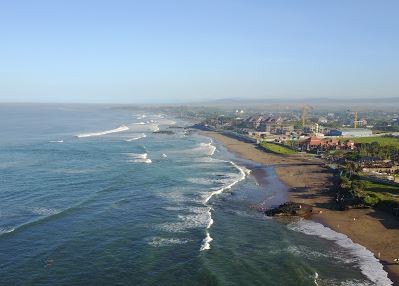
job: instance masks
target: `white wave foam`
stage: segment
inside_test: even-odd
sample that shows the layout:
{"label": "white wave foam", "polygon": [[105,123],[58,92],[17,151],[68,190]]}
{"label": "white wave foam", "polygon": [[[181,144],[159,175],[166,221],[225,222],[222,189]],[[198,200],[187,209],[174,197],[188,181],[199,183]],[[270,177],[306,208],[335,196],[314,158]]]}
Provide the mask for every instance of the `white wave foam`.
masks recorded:
{"label": "white wave foam", "polygon": [[202,244],[200,250],[200,251],[209,250],[210,248],[210,244],[213,240],[213,239],[210,235],[208,230],[206,233],[206,237],[203,239]]}
{"label": "white wave foam", "polygon": [[355,263],[357,261],[353,258],[347,257],[347,256],[338,251],[330,251],[326,253],[316,251],[309,247],[298,245],[291,245],[284,249],[276,249],[269,251],[270,254],[274,254],[275,255],[283,252],[287,252],[302,258],[312,259],[319,258],[329,259],[333,258],[333,259],[345,264],[351,263]]}
{"label": "white wave foam", "polygon": [[35,214],[45,216],[50,216],[56,214],[58,214],[60,211],[56,209],[40,207],[36,207],[38,208],[35,208],[31,211]]}
{"label": "white wave foam", "polygon": [[148,244],[154,247],[160,247],[172,245],[177,244],[185,244],[189,242],[189,240],[187,239],[169,238],[155,237],[153,237],[151,241]]}
{"label": "white wave foam", "polygon": [[143,122],[140,122],[136,123],[132,123],[135,125],[144,125],[147,123]]}
{"label": "white wave foam", "polygon": [[160,130],[159,126],[156,124],[151,124],[150,129],[151,131],[156,132]]}
{"label": "white wave foam", "polygon": [[217,148],[213,145],[211,144],[213,143],[212,141],[208,143],[201,143],[197,146],[199,147],[194,148],[193,151],[202,152],[203,152],[209,156],[211,156],[215,153],[216,149]]}
{"label": "white wave foam", "polygon": [[177,215],[178,220],[174,222],[169,223],[165,223],[158,225],[158,228],[163,231],[175,233],[179,233],[184,232],[189,229],[200,228],[207,228],[209,224],[209,207],[194,207],[186,208],[180,207],[173,210],[188,211],[188,213],[184,215]]}
{"label": "white wave foam", "polygon": [[52,140],[48,142],[50,143],[61,143],[65,142],[61,139],[62,140]]}
{"label": "white wave foam", "polygon": [[10,233],[14,231],[15,229],[16,228],[6,227],[0,227],[0,235],[3,234]]}
{"label": "white wave foam", "polygon": [[130,138],[126,140],[125,141],[129,142],[141,139],[146,137],[148,136],[144,133],[141,134],[135,137]]}
{"label": "white wave foam", "polygon": [[246,177],[250,172],[251,171],[245,168],[246,167],[241,167],[235,164],[234,162],[230,161],[231,164],[240,171],[240,175],[238,178],[238,179],[219,189],[210,193],[206,198],[204,202],[204,204],[208,203],[209,200],[215,195],[217,195],[223,193],[225,190],[230,189],[235,185],[246,178]]}
{"label": "white wave foam", "polygon": [[146,164],[152,163],[152,160],[148,158],[148,154],[146,153],[136,154],[138,153],[127,153],[127,154],[129,157],[129,162],[140,163],[148,163]]}
{"label": "white wave foam", "polygon": [[162,156],[163,158],[167,158],[167,155],[163,153]]}
{"label": "white wave foam", "polygon": [[208,218],[208,222],[207,229],[210,229],[214,222],[214,220],[212,218],[212,212],[211,214],[212,209],[213,208],[209,207],[207,212]]}
{"label": "white wave foam", "polygon": [[124,131],[129,130],[129,127],[123,125],[117,128],[105,131],[90,133],[88,133],[76,135],[76,137],[81,138],[91,137],[96,136],[100,136]]}
{"label": "white wave foam", "polygon": [[355,258],[359,266],[362,273],[376,285],[386,286],[387,285],[392,285],[392,281],[388,277],[386,272],[384,271],[383,266],[379,261],[368,249],[354,242],[344,234],[338,233],[329,228],[322,225],[322,224],[306,220],[301,220],[288,225],[289,229],[311,235],[320,237],[334,242],[343,248],[347,249]]}
{"label": "white wave foam", "polygon": [[[251,172],[250,171],[244,167],[241,167],[231,161],[228,162],[233,165],[235,168],[239,170],[240,174],[240,175],[236,180],[221,188],[215,191],[211,192],[211,193],[205,200],[203,204],[208,205],[209,200],[215,195],[221,194],[223,192],[228,189],[230,189],[239,182],[245,179],[247,175]],[[210,244],[213,240],[211,236],[209,231],[214,221],[212,217],[212,209],[210,206],[207,211],[208,218],[208,222],[206,230],[206,236],[203,240],[203,242],[201,246],[200,251],[209,250],[210,248]]]}
{"label": "white wave foam", "polygon": [[319,284],[318,285],[317,280],[319,276],[320,275],[316,272],[315,271],[314,278],[314,282],[316,286],[320,285]]}

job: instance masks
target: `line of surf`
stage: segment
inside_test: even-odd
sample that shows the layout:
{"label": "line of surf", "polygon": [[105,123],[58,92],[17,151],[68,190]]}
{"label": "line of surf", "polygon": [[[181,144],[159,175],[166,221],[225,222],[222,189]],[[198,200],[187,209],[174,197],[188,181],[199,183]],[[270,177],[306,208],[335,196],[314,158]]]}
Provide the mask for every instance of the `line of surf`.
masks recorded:
{"label": "line of surf", "polygon": [[127,154],[129,157],[129,162],[138,163],[144,163],[148,164],[152,163],[152,160],[148,158],[148,153],[138,153],[140,154],[134,153],[127,153]]}
{"label": "line of surf", "polygon": [[117,128],[109,130],[97,132],[89,133],[79,134],[75,136],[79,138],[84,138],[97,136],[101,136],[124,131],[129,130],[129,126],[128,128],[126,125],[122,125]]}
{"label": "line of surf", "polygon": [[368,249],[361,245],[353,242],[349,237],[344,234],[336,232],[333,230],[319,223],[307,220],[302,220],[289,224],[288,228],[295,231],[304,233],[308,235],[317,236],[334,242],[343,248],[349,250],[356,259],[362,273],[377,286],[382,286],[393,285],[392,281],[388,277],[388,273],[384,271],[383,266],[380,262]]}
{"label": "line of surf", "polygon": [[212,209],[209,205],[209,200],[214,196],[223,193],[225,190],[230,189],[235,185],[246,178],[246,177],[250,172],[250,170],[249,170],[244,167],[239,166],[233,162],[231,161],[225,161],[228,162],[232,165],[237,169],[238,169],[240,173],[240,177],[236,180],[229,184],[211,193],[204,201],[204,205],[208,206],[208,214],[209,218],[208,223],[206,230],[206,235],[202,242],[202,244],[200,248],[200,251],[209,250],[211,247],[210,243],[214,240],[213,239],[210,235],[210,229],[214,222],[213,218],[212,217]]}
{"label": "line of surf", "polygon": [[135,137],[130,138],[125,140],[126,142],[130,142],[141,139],[146,137],[148,136],[144,133],[141,134]]}
{"label": "line of surf", "polygon": [[240,171],[240,177],[236,180],[229,184],[213,192],[204,200],[204,204],[208,203],[210,199],[214,196],[222,193],[226,190],[230,189],[235,185],[246,178],[247,174],[251,173],[250,172],[249,170],[244,167],[239,166],[233,162],[231,161],[227,161],[231,164],[237,169]]}

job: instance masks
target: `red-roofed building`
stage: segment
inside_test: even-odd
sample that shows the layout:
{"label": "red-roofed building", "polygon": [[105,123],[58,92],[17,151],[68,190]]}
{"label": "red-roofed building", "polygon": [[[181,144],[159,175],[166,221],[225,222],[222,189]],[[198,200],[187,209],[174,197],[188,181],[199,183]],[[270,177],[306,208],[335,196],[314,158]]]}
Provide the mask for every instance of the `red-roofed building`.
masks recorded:
{"label": "red-roofed building", "polygon": [[305,140],[302,146],[302,149],[305,150],[309,151],[317,149],[322,145],[322,142],[320,138],[316,137],[309,137],[309,138]]}
{"label": "red-roofed building", "polygon": [[309,138],[302,142],[302,150],[305,151],[312,151],[333,150],[345,150],[349,149],[351,150],[355,149],[355,145],[353,141],[349,140],[344,142],[342,142],[334,138],[326,140],[321,140],[320,138],[316,137],[309,137]]}

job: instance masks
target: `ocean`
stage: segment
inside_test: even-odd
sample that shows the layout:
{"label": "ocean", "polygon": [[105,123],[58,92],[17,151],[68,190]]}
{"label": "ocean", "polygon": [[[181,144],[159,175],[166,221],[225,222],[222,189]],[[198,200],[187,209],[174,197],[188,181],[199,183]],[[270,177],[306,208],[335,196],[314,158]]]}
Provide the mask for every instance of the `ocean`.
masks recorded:
{"label": "ocean", "polygon": [[[267,167],[235,157],[219,144],[200,134],[183,129],[188,123],[155,109],[130,109],[117,106],[95,105],[65,105],[1,104],[0,112],[0,285],[296,285],[392,285],[382,266],[367,249],[353,242],[345,236],[314,222],[293,219],[279,220],[267,218],[258,209],[283,202],[286,198],[287,188],[277,179],[272,167]],[[173,134],[152,133],[160,130],[173,131]]]}

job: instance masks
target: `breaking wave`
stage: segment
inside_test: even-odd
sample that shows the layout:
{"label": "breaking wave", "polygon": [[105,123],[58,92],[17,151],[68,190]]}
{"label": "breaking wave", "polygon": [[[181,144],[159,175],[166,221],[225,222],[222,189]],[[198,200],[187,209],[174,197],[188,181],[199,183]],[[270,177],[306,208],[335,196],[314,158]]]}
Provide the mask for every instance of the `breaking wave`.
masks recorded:
{"label": "breaking wave", "polygon": [[178,208],[174,210],[179,210],[187,213],[183,215],[177,215],[177,221],[173,222],[163,223],[157,226],[160,230],[173,233],[181,233],[185,232],[190,229],[207,227],[209,224],[209,220],[208,207],[202,207],[204,206],[200,207]]}
{"label": "breaking wave", "polygon": [[143,133],[139,135],[138,136],[127,139],[125,141],[129,142],[141,139],[146,137],[148,136],[144,133]]}
{"label": "breaking wave", "polygon": [[392,281],[388,277],[387,273],[384,271],[383,266],[379,261],[368,249],[361,245],[353,242],[350,238],[343,234],[336,232],[329,228],[322,225],[322,224],[307,220],[301,220],[288,225],[289,229],[309,235],[317,236],[328,240],[333,241],[341,247],[350,251],[351,254],[355,257],[355,261],[359,266],[362,273],[376,285],[386,286],[387,285],[392,285]]}
{"label": "breaking wave", "polygon": [[3,234],[10,233],[14,231],[15,229],[16,228],[8,227],[0,227],[0,235]]}
{"label": "breaking wave", "polygon": [[208,231],[206,234],[206,236],[203,240],[203,242],[201,246],[200,251],[209,250],[210,248],[210,244],[213,240],[213,239],[210,235]]}
{"label": "breaking wave", "polygon": [[250,172],[250,170],[249,170],[244,167],[239,166],[230,160],[229,163],[233,165],[236,169],[238,169],[240,173],[238,178],[232,182],[215,191],[211,192],[205,199],[203,203],[204,203],[204,205],[208,206],[208,212],[207,210],[208,218],[208,222],[206,230],[206,237],[203,239],[200,251],[209,250],[210,248],[210,244],[213,240],[211,236],[210,235],[210,229],[214,221],[213,222],[212,215],[212,208],[208,205],[211,198],[216,195],[223,193],[225,190],[230,189],[235,185],[246,178],[246,177]]}
{"label": "breaking wave", "polygon": [[211,156],[215,153],[216,149],[216,148],[213,144],[212,146],[213,141],[212,140],[208,143],[201,143],[197,146],[199,147],[194,148],[193,151],[202,152],[203,152],[209,156]]}
{"label": "breaking wave", "polygon": [[233,162],[231,161],[229,161],[230,165],[231,163],[235,168],[239,170],[240,174],[240,176],[234,181],[228,184],[217,190],[212,192],[205,198],[204,203],[205,204],[215,195],[221,194],[222,193],[226,190],[230,189],[235,185],[246,178],[246,177],[250,172],[250,170],[249,170],[244,167],[239,166]]}
{"label": "breaking wave", "polygon": [[81,138],[91,137],[96,136],[100,136],[124,131],[129,130],[129,127],[123,125],[117,128],[105,131],[91,133],[87,133],[76,135],[76,137]]}
{"label": "breaking wave", "polygon": [[152,163],[152,160],[148,158],[148,154],[146,153],[139,154],[135,153],[127,153],[127,154],[129,158],[128,162],[139,163],[148,163],[146,164]]}

